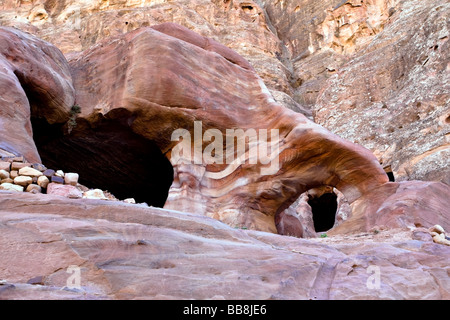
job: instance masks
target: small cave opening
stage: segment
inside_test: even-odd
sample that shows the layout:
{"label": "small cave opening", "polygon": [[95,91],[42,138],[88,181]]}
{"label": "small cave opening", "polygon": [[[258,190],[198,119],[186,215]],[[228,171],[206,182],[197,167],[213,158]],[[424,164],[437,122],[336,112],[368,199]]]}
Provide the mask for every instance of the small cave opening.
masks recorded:
{"label": "small cave opening", "polygon": [[33,137],[43,164],[48,168],[56,170],[60,169],[66,172],[74,172],[79,174],[79,183],[91,189],[97,188],[109,192],[118,199],[134,198],[137,203],[146,203],[151,206],[158,207],[163,207],[167,199],[169,189],[173,181],[173,168],[170,162],[160,150],[156,144],[133,132],[127,122],[130,116],[125,113],[124,118],[116,117],[112,119],[101,118],[93,126],[83,119],[78,119],[75,127],[68,133],[66,124],[49,124],[45,119],[32,116],[31,120],[33,131]]}
{"label": "small cave opening", "polygon": [[335,223],[336,219],[336,213],[338,208],[337,195],[333,192],[328,192],[318,196],[309,196],[308,204],[310,205],[312,211],[312,215],[314,226],[315,232],[323,232],[327,231],[333,227]]}
{"label": "small cave opening", "polygon": [[394,174],[390,165],[387,166],[383,168],[385,172],[388,177],[390,182],[395,182],[395,178]]}
{"label": "small cave opening", "polygon": [[245,13],[249,14],[254,13],[254,9],[256,9],[251,5],[247,4],[243,4],[242,3],[241,8]]}

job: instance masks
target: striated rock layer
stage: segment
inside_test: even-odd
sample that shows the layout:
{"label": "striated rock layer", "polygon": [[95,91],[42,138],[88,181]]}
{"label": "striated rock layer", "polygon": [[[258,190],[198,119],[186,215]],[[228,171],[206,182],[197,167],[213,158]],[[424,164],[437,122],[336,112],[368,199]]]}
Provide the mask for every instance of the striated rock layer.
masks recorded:
{"label": "striated rock layer", "polygon": [[72,200],[56,196],[24,194],[19,196],[0,190],[0,253],[0,299],[422,299],[450,299],[449,271],[450,247],[434,243],[429,233],[422,228],[388,230],[322,239],[307,240],[254,231],[234,229],[216,220],[187,213],[127,204],[110,203],[99,200]]}
{"label": "striated rock layer", "polygon": [[[10,125],[0,135],[2,155],[24,155],[27,161],[41,161],[46,165],[78,173],[80,180],[89,179],[103,189],[116,186],[122,197],[132,197],[163,209],[124,203],[0,191],[0,299],[7,299],[139,299],[449,299],[448,267],[450,254],[444,232],[434,236],[427,228],[436,224],[449,231],[450,187],[444,183],[413,181],[390,182],[378,159],[367,149],[340,137],[276,102],[252,65],[230,48],[179,25],[164,23],[102,40],[84,51],[70,54],[67,61],[57,48],[28,34],[9,28],[0,28],[1,61],[5,75],[0,78],[0,90],[15,89],[18,99],[0,99],[0,122]],[[318,199],[335,202],[337,214],[326,232],[329,238],[301,239],[273,234],[313,237],[324,231],[314,216],[323,204]],[[239,149],[222,150],[236,129],[260,134],[255,141],[250,140],[238,158]],[[268,134],[268,145],[260,138],[265,129]],[[441,239],[442,244],[433,242],[432,236]]]}
{"label": "striated rock layer", "polygon": [[434,180],[450,184],[449,160],[450,156],[450,98],[449,91],[450,83],[449,19],[450,5],[427,1],[413,2],[406,1],[391,18],[393,21],[385,26],[384,30],[365,48],[353,56],[352,60],[342,66],[337,73],[330,77],[319,96],[314,107],[315,121],[341,136],[370,148],[385,166],[390,166],[397,180]]}
{"label": "striated rock layer", "polygon": [[65,53],[83,51],[106,38],[126,33],[137,29],[167,22],[174,22],[213,39],[235,50],[252,63],[259,74],[277,99],[287,107],[311,116],[311,111],[304,108],[293,100],[289,71],[284,62],[286,55],[283,43],[281,42],[262,8],[256,2],[249,0],[180,0],[176,1],[162,0],[145,0],[103,1],[99,0],[79,1],[69,1],[40,0],[36,1],[0,1],[0,25],[18,27],[54,44]]}
{"label": "striated rock layer", "polygon": [[[332,185],[342,191],[350,202],[387,181],[387,177],[374,156],[365,149],[337,137],[302,116],[278,105],[271,97],[261,80],[255,73],[250,65],[229,49],[180,26],[172,24],[164,24],[151,28],[145,28],[102,42],[70,60],[77,95],[76,100],[81,107],[80,126],[73,131],[82,130],[83,119],[92,126],[100,119],[119,120],[128,124],[135,133],[154,142],[171,161],[175,172],[174,180],[165,207],[208,215],[232,225],[250,227],[275,232],[273,220],[279,209],[293,201],[299,194],[315,186]],[[278,144],[279,152],[269,155],[278,161],[279,168],[265,176],[263,170],[268,168],[259,162],[255,164],[250,163],[251,150],[247,149],[241,164],[207,164],[204,160],[196,165],[194,151],[190,159],[173,157],[171,152],[178,143],[171,140],[173,131],[179,128],[188,130],[192,139],[188,144],[189,149],[199,143],[205,148],[210,140],[200,141],[194,134],[195,121],[201,121],[203,131],[213,128],[225,135],[227,129],[278,129],[278,137],[270,143]]]}

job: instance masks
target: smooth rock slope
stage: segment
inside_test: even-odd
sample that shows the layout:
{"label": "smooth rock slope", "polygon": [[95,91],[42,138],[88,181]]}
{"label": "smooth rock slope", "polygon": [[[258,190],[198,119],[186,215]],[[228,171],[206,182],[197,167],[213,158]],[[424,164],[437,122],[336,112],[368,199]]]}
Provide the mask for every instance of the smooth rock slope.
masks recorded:
{"label": "smooth rock slope", "polygon": [[[16,194],[0,191],[0,253],[0,299],[450,299],[449,269],[450,247],[434,243],[426,229],[395,229],[313,240],[307,240],[253,231],[232,228],[216,220],[192,214],[128,204],[110,203],[99,200],[74,200],[50,195]],[[79,271],[79,287],[73,279],[74,269]],[[379,273],[379,280],[373,277]]]}

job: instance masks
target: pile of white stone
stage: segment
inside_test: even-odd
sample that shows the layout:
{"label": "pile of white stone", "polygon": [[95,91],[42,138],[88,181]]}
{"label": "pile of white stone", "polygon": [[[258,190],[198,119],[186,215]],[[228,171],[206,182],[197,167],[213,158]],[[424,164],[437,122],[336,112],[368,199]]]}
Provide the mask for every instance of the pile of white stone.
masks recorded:
{"label": "pile of white stone", "polygon": [[[99,189],[90,189],[78,183],[79,177],[79,173],[65,173],[61,170],[47,169],[44,165],[37,163],[29,163],[22,157],[2,157],[0,160],[0,190],[4,190],[18,192],[28,192],[36,194],[44,193],[47,194],[63,196],[74,199],[81,198],[108,200],[118,200],[112,195]],[[131,203],[135,203],[134,199],[126,199],[125,202]]]}

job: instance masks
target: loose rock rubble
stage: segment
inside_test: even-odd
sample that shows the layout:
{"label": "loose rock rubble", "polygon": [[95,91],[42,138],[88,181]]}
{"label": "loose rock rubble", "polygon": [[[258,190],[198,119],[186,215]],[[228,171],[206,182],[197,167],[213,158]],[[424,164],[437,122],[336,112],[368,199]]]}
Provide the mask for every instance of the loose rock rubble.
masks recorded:
{"label": "loose rock rubble", "polygon": [[[43,164],[37,163],[29,163],[22,157],[0,157],[0,190],[19,192],[27,192],[35,194],[49,194],[62,196],[73,199],[85,198],[90,199],[96,199],[118,201],[115,196],[106,191],[98,189],[90,189],[78,182],[80,174],[71,172],[65,173],[61,170],[55,170],[46,168]],[[137,203],[132,199],[125,199],[124,202],[131,203]]]}

